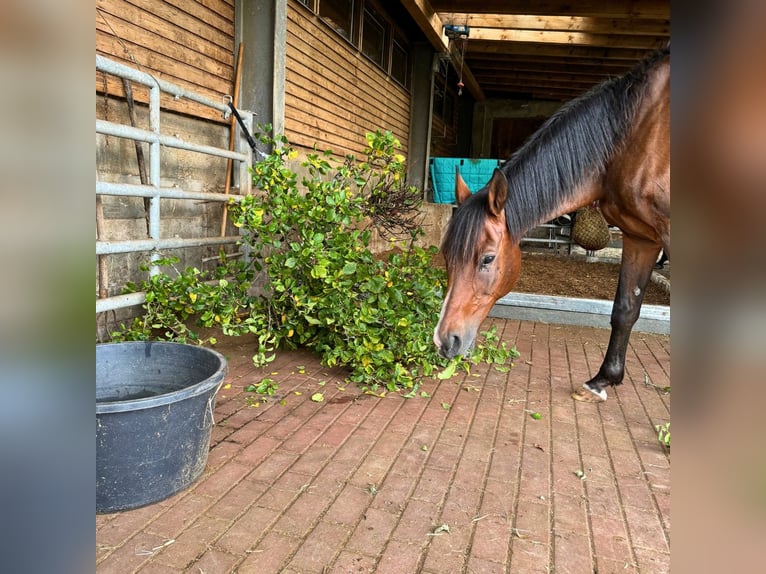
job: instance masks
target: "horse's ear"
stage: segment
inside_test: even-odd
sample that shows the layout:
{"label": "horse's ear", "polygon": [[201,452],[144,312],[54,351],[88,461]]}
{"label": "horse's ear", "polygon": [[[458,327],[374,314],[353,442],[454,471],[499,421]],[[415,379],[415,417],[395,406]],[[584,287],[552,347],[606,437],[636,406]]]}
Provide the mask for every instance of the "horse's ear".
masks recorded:
{"label": "horse's ear", "polygon": [[508,183],[506,177],[499,168],[495,168],[491,179],[488,185],[488,210],[492,216],[498,217],[504,210],[508,194]]}
{"label": "horse's ear", "polygon": [[466,184],[462,178],[460,174],[459,166],[456,166],[455,189],[455,196],[457,205],[460,205],[471,196],[471,191]]}

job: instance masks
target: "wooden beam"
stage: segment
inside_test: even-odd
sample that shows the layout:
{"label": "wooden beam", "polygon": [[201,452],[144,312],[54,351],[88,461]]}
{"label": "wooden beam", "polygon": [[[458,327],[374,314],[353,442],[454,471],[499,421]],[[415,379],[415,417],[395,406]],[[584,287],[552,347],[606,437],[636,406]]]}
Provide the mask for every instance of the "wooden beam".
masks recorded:
{"label": "wooden beam", "polygon": [[610,47],[641,49],[659,48],[667,39],[648,36],[630,36],[579,32],[536,30],[520,30],[514,29],[508,30],[492,28],[471,28],[469,37],[470,41],[494,41],[563,44],[585,46]]}
{"label": "wooden beam", "polygon": [[535,43],[523,42],[473,41],[469,39],[467,53],[473,56],[477,54],[515,55],[544,56],[572,58],[631,60],[635,62],[649,54],[652,50],[644,50],[609,47],[609,48],[591,46]]}
{"label": "wooden beam", "polygon": [[569,31],[586,32],[602,34],[646,35],[665,36],[670,36],[670,20],[650,20],[634,18],[610,18],[567,16],[522,15],[514,14],[469,14],[450,12],[442,12],[438,14],[444,24],[453,24],[466,25],[472,28],[489,28],[531,30]]}
{"label": "wooden beam", "polygon": [[439,53],[449,53],[449,42],[443,31],[443,24],[441,19],[428,0],[402,0],[402,3],[406,9],[432,45]]}
{"label": "wooden beam", "polygon": [[670,0],[578,0],[574,2],[563,2],[559,0],[483,0],[479,2],[471,0],[431,0],[431,4],[435,7],[438,12],[452,12],[470,14],[523,14],[589,16],[613,18],[637,18],[670,19]]}

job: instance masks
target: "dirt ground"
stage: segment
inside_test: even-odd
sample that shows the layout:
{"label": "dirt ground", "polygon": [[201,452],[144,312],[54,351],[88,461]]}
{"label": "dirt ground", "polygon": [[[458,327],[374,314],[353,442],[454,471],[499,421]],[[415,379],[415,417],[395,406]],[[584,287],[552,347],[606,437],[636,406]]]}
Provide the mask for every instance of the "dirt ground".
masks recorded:
{"label": "dirt ground", "polygon": [[[517,292],[596,299],[613,300],[616,291],[619,269],[619,265],[605,262],[588,262],[565,256],[559,257],[525,253],[522,257],[521,273],[517,283],[513,290]],[[649,304],[670,305],[670,295],[659,285],[651,281],[643,302]]]}

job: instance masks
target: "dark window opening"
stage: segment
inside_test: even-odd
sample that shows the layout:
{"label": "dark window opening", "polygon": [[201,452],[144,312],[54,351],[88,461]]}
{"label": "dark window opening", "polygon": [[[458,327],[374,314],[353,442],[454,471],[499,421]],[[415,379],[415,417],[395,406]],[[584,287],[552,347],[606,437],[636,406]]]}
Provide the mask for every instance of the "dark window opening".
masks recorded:
{"label": "dark window opening", "polygon": [[386,59],[386,52],[387,22],[377,14],[369,7],[365,5],[363,23],[361,50],[363,54],[369,58],[379,66],[385,69]]}
{"label": "dark window opening", "polygon": [[410,80],[410,66],[409,47],[401,26],[397,24],[395,7],[373,0],[297,0],[303,5],[316,14],[336,32],[350,42],[365,56],[371,60],[399,84],[405,88],[409,88]]}
{"label": "dark window opening", "polygon": [[409,62],[408,53],[404,46],[399,41],[394,40],[392,45],[391,68],[391,77],[405,87],[408,87],[408,75]]}
{"label": "dark window opening", "polygon": [[335,31],[348,40],[352,42],[353,34],[353,30],[354,0],[321,0],[318,13],[320,17],[328,23]]}

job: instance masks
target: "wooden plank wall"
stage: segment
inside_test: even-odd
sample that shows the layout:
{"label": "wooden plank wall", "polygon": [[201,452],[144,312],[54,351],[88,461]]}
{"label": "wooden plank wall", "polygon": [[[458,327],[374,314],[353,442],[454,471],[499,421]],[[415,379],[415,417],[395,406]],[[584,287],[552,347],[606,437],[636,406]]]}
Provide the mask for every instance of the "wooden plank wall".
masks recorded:
{"label": "wooden plank wall", "polygon": [[289,0],[288,11],[286,58],[285,119],[285,134],[293,145],[310,148],[316,143],[319,150],[331,149],[337,154],[351,154],[361,157],[365,146],[365,133],[389,130],[402,142],[402,154],[407,153],[410,118],[410,94],[351,45],[295,0]]}
{"label": "wooden plank wall", "polygon": [[[234,72],[234,0],[96,0],[96,53],[127,64],[182,87],[193,90],[215,101],[222,101],[224,95],[232,95]],[[220,112],[187,100],[176,100],[164,94],[161,100],[162,108],[224,123]],[[121,80],[113,76],[96,73],[96,93],[125,97]],[[148,102],[148,90],[135,84],[132,87],[135,101]]]}

